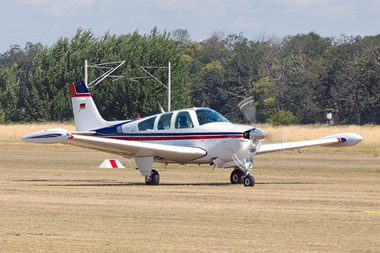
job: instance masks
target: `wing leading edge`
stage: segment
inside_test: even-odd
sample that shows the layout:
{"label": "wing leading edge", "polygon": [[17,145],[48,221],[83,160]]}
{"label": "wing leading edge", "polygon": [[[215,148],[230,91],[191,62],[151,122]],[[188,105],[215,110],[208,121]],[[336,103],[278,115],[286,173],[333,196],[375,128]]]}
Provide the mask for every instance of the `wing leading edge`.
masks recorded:
{"label": "wing leading edge", "polygon": [[154,157],[158,160],[167,161],[171,161],[179,163],[185,163],[205,156],[207,153],[204,149],[195,147],[189,147],[150,143],[135,141],[127,141],[108,138],[91,136],[94,132],[76,132],[71,133],[64,129],[54,128],[56,129],[48,129],[29,134],[23,137],[22,140],[29,142],[36,143],[50,144],[51,143],[62,143],[96,150],[111,153],[128,157]]}
{"label": "wing leading edge", "polygon": [[319,146],[319,145],[331,147],[343,147],[352,146],[359,143],[364,139],[360,135],[352,133],[344,133],[342,134],[337,134],[324,137],[314,140],[301,141],[293,142],[278,143],[270,144],[263,144],[258,151],[257,154],[264,153],[279,151],[283,150],[308,147],[315,146]]}
{"label": "wing leading edge", "polygon": [[106,138],[89,136],[78,135],[72,134],[72,138],[68,139],[63,143],[92,149],[125,156],[126,157],[145,157],[152,156],[167,161],[173,161],[185,163],[205,156],[207,152],[200,148],[193,147],[175,146],[162,144],[138,142],[136,141],[126,141]]}

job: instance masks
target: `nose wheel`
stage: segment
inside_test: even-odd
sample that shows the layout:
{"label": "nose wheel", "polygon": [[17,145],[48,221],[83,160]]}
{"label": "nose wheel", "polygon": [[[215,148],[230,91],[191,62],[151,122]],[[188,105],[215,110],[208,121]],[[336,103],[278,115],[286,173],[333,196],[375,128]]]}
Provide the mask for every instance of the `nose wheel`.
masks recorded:
{"label": "nose wheel", "polygon": [[244,173],[241,169],[237,168],[233,170],[230,177],[231,184],[243,184],[246,186],[254,187],[255,181],[254,177],[250,174],[248,173],[246,176]]}
{"label": "nose wheel", "polygon": [[249,173],[246,177],[245,175],[244,182],[244,186],[246,186],[253,187],[255,183],[255,181],[254,177],[250,174]]}

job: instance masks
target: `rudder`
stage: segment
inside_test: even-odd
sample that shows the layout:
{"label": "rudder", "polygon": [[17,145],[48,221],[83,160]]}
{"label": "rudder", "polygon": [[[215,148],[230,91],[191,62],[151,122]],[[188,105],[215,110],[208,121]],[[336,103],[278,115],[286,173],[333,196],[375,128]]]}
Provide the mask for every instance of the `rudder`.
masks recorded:
{"label": "rudder", "polygon": [[76,131],[88,131],[97,129],[103,127],[108,126],[109,122],[105,121],[101,116],[89,92],[87,87],[83,81],[79,81],[81,82],[77,82],[69,84],[69,90],[72,100],[72,104],[74,116]]}

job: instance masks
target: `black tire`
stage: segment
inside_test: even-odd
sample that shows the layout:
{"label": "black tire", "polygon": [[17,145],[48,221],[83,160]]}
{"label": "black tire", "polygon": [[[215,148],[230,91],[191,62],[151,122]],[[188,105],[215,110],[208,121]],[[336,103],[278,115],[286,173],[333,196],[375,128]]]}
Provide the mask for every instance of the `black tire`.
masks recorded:
{"label": "black tire", "polygon": [[253,176],[249,174],[250,175],[247,175],[244,179],[244,185],[246,186],[253,187],[255,184],[255,180]]}
{"label": "black tire", "polygon": [[243,184],[244,180],[244,174],[240,169],[236,169],[232,171],[230,178],[231,184]]}
{"label": "black tire", "polygon": [[152,175],[149,177],[146,176],[145,179],[146,184],[149,185],[158,185],[160,180],[160,178],[159,174],[156,170],[152,170]]}

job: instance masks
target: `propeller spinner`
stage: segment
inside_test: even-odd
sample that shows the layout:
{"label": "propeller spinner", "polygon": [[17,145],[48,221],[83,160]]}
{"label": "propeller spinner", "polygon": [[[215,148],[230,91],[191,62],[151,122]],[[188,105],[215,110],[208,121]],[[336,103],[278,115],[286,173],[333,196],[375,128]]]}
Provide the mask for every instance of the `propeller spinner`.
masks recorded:
{"label": "propeller spinner", "polygon": [[265,135],[263,131],[258,128],[252,128],[252,129],[247,131],[244,133],[244,137],[245,139],[249,139],[253,142],[256,142],[261,140],[264,139]]}

